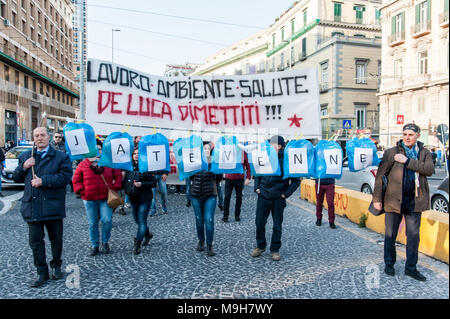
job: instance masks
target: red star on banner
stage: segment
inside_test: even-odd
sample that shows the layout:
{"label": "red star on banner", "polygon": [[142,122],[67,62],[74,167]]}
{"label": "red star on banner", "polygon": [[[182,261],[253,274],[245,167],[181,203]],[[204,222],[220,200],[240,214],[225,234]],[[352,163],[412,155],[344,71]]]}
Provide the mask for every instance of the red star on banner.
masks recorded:
{"label": "red star on banner", "polygon": [[290,118],[287,119],[292,122],[291,123],[289,126],[290,127],[295,124],[296,127],[300,127],[301,126],[300,121],[304,119],[302,118],[297,118],[296,114],[294,114],[294,116]]}

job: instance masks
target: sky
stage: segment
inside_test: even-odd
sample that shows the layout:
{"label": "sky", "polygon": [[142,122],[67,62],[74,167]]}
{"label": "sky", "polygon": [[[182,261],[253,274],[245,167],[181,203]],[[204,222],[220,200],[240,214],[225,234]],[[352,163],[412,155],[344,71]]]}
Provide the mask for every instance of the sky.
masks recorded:
{"label": "sky", "polygon": [[[111,61],[113,55],[113,62],[150,74],[160,75],[164,74],[166,64],[181,64],[190,63],[203,64],[208,56],[240,40],[245,38],[274,23],[275,19],[293,4],[293,0],[169,0],[162,1],[145,0],[87,0],[87,34],[88,58]],[[206,22],[198,20],[209,20],[221,23]],[[112,54],[112,44],[114,40],[114,54]],[[192,18],[196,20],[184,19],[178,17]],[[113,33],[112,29],[121,29]]]}

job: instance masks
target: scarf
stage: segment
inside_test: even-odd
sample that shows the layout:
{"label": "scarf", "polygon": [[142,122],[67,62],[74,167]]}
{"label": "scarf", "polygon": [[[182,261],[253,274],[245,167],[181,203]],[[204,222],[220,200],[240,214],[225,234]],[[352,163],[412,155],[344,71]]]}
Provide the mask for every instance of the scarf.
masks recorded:
{"label": "scarf", "polygon": [[[412,159],[417,160],[418,158],[418,154],[419,148],[417,144],[417,142],[413,147],[409,148],[405,145],[403,141],[401,141],[401,144],[405,152],[406,157]],[[420,186],[419,181],[419,174],[411,170],[406,168],[406,172],[408,180],[413,180],[415,181],[416,189],[416,198],[418,195],[418,190]]]}

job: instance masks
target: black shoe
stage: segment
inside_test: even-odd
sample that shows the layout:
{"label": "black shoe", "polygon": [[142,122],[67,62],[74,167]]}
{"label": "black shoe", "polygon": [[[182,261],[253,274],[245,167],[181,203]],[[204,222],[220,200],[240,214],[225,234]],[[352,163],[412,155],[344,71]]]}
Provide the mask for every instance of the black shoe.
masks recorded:
{"label": "black shoe", "polygon": [[220,211],[223,211],[224,209],[223,205],[219,205],[218,207]]}
{"label": "black shoe", "polygon": [[228,217],[223,217],[222,220],[223,222],[227,223],[228,221]]}
{"label": "black shoe", "polygon": [[191,202],[189,199],[186,204],[186,207],[191,207]]}
{"label": "black shoe", "polygon": [[134,241],[133,254],[137,255],[141,253],[141,248],[142,240],[137,240],[135,237]]}
{"label": "black shoe", "polygon": [[236,215],[235,220],[239,222],[241,220],[239,216],[237,216]]}
{"label": "black shoe", "polygon": [[330,228],[335,229],[336,229],[336,227],[334,223],[335,222],[330,222],[330,226],[329,224]]}
{"label": "black shoe", "polygon": [[52,272],[51,279],[54,280],[58,280],[63,278],[63,274],[61,270],[61,268],[55,267],[57,268],[52,268]]}
{"label": "black shoe", "polygon": [[426,281],[426,277],[423,276],[419,271],[415,270],[416,271],[405,270],[405,275],[408,276],[412,277],[412,278],[417,280],[420,281]]}
{"label": "black shoe", "polygon": [[207,245],[207,256],[212,257],[210,256],[214,256],[217,255],[213,252],[212,248],[212,245]]}
{"label": "black shoe", "polygon": [[36,280],[32,282],[31,287],[33,288],[37,288],[42,286],[43,285],[50,279],[48,273],[44,274],[40,274]]}
{"label": "black shoe", "polygon": [[317,219],[316,224],[317,226],[321,226],[322,224],[322,220],[321,219]]}
{"label": "black shoe", "polygon": [[148,230],[147,230],[144,236],[144,240],[142,245],[144,246],[148,246],[150,239],[154,238],[153,237],[153,233],[152,233]]}
{"label": "black shoe", "polygon": [[387,265],[385,267],[384,273],[385,271],[385,275],[386,274],[390,276],[395,276],[395,270],[393,266]]}
{"label": "black shoe", "polygon": [[101,249],[103,254],[109,254],[110,252],[111,251],[108,243],[104,243],[103,245],[102,243],[102,249]]}
{"label": "black shoe", "polygon": [[200,241],[199,240],[198,245],[196,250],[199,251],[204,251],[204,241]]}
{"label": "black shoe", "polygon": [[100,253],[99,248],[100,247],[96,247],[92,248],[92,249],[90,253],[90,256],[95,256],[99,254]]}

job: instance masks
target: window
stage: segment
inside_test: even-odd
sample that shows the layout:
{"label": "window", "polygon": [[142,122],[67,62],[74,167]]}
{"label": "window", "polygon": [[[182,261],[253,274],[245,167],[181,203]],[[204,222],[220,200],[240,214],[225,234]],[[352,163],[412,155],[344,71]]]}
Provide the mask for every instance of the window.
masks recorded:
{"label": "window", "polygon": [[431,4],[430,0],[427,0],[417,5],[416,4],[415,13],[415,22],[414,31],[413,33],[429,30],[431,26]]}
{"label": "window", "polygon": [[403,74],[403,63],[402,59],[397,59],[395,60],[394,61],[394,78],[402,78]]}
{"label": "window", "polygon": [[339,22],[341,22],[342,3],[334,3],[334,21]]}
{"label": "window", "polygon": [[284,53],[281,53],[280,56],[280,68],[284,68]]}
{"label": "window", "polygon": [[272,66],[271,71],[275,71],[275,57],[273,57],[272,60]]}
{"label": "window", "polygon": [[426,111],[425,100],[425,96],[422,95],[417,97],[417,112],[420,113],[425,113]]}
{"label": "window", "polygon": [[428,72],[428,56],[427,51],[423,51],[418,54],[418,68],[419,74],[427,74]]}
{"label": "window", "polygon": [[307,22],[307,12],[306,8],[303,12],[303,25],[306,26]]}
{"label": "window", "polygon": [[302,40],[302,55],[301,53],[302,58],[306,57],[307,52],[306,43],[306,38],[305,36]]}
{"label": "window", "polygon": [[356,83],[359,84],[366,84],[367,82],[366,78],[367,68],[368,61],[364,60],[357,60],[356,63]]}
{"label": "window", "polygon": [[275,42],[276,44],[275,39],[275,34],[273,34],[272,37],[272,48],[275,48]]}
{"label": "window", "polygon": [[295,46],[291,46],[290,51],[290,61],[292,66],[295,62],[294,47]]}
{"label": "window", "polygon": [[4,2],[0,0],[0,17],[5,18],[6,18],[6,3],[4,3]]}
{"label": "window", "polygon": [[375,23],[376,25],[380,25],[381,23],[380,24],[381,16],[381,10],[376,8],[375,9]]}
{"label": "window", "polygon": [[354,6],[353,9],[355,10],[356,14],[356,23],[359,24],[363,24],[363,12],[365,11],[365,7],[359,6]]}
{"label": "window", "polygon": [[295,31],[295,19],[292,19],[291,22],[291,36],[294,35]]}
{"label": "window", "polygon": [[363,105],[355,104],[356,125],[356,128],[359,129],[364,129],[366,125],[366,109],[365,105]]}
{"label": "window", "polygon": [[40,94],[43,95],[44,95],[43,83],[41,81],[40,83]]}
{"label": "window", "polygon": [[9,74],[9,67],[6,65],[4,65],[4,75],[5,81],[9,82],[10,79]]}
{"label": "window", "polygon": [[19,86],[20,82],[20,74],[18,70],[16,70],[15,73],[15,85],[18,86]]}
{"label": "window", "polygon": [[327,89],[328,87],[328,62],[325,62],[321,64],[321,87],[322,85],[325,90],[325,85]]}
{"label": "window", "polygon": [[16,27],[17,27],[17,17],[16,13],[12,12],[12,25]]}
{"label": "window", "polygon": [[28,76],[24,75],[24,88],[27,89],[28,89]]}
{"label": "window", "polygon": [[16,116],[16,112],[9,111],[5,110],[5,140],[9,140],[16,141],[17,125]]}
{"label": "window", "polygon": [[403,40],[405,36],[405,14],[406,13],[402,12],[391,18],[391,22],[392,26],[391,31],[391,42],[400,41],[398,40]]}
{"label": "window", "polygon": [[283,42],[284,41],[285,31],[284,27],[282,27],[281,30],[281,41]]}
{"label": "window", "polygon": [[36,80],[34,79],[32,79],[32,89],[36,94],[37,89],[36,84]]}

